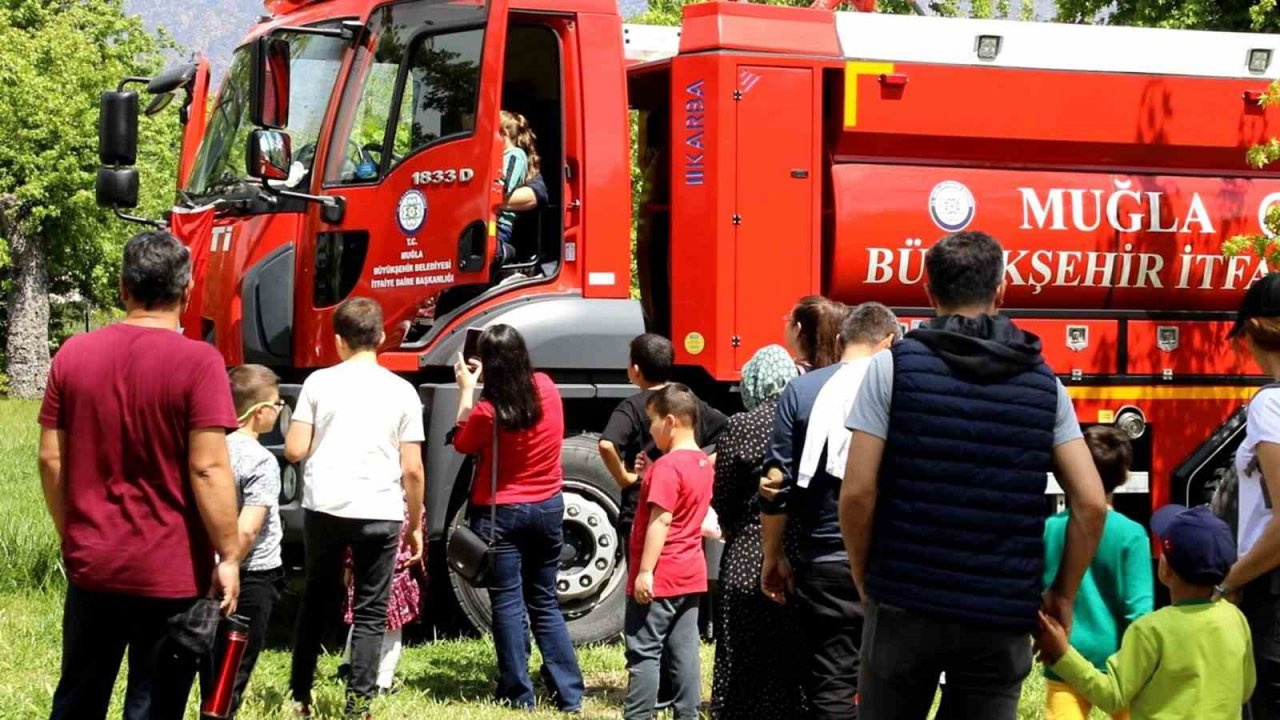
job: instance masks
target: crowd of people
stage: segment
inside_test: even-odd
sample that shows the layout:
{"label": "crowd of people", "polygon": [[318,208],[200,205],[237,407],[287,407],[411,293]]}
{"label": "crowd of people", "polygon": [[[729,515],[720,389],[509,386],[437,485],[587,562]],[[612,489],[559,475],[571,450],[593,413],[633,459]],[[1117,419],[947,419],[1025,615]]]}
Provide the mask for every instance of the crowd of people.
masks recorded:
{"label": "crowd of people", "polygon": [[[648,333],[631,342],[628,374],[640,392],[619,403],[599,440],[600,457],[622,492],[618,528],[627,572],[624,632],[628,684],[622,717],[642,720],[669,706],[678,720],[697,718],[702,705],[699,618],[714,595],[716,652],[710,712],[715,718],[925,719],[941,687],[940,719],[1012,720],[1037,652],[1047,678],[1046,715],[1053,720],[1083,720],[1095,707],[1119,719],[1280,717],[1280,528],[1269,499],[1280,492],[1280,382],[1261,389],[1249,407],[1246,439],[1235,456],[1238,498],[1221,517],[1207,507],[1159,509],[1147,529],[1109,508],[1111,494],[1126,481],[1134,456],[1127,435],[1112,427],[1081,428],[1065,388],[1042,358],[1040,340],[999,313],[1004,291],[1004,252],[991,236],[970,231],[944,237],[926,254],[927,291],[938,316],[907,334],[891,310],[873,301],[852,307],[821,297],[803,297],[786,317],[785,343],[761,348],[741,370],[742,412],[726,417],[673,379],[674,351],[668,339]],[[190,254],[172,235],[148,231],[125,245],[121,282],[125,320],[68,341],[55,357],[41,414],[40,471],[49,512],[60,536],[69,581],[62,628],[62,667],[51,718],[104,718],[123,656],[130,656],[124,715],[129,720],[182,718],[195,679],[207,695],[215,679],[220,617],[238,614],[250,630],[229,709],[233,717],[253,673],[282,580],[279,465],[258,439],[275,428],[284,405],[275,373],[255,364],[227,370],[215,349],[174,332],[191,289]],[[295,716],[309,717],[323,630],[340,616],[351,626],[342,663],[348,718],[369,718],[376,695],[392,690],[405,627],[422,613],[424,412],[414,386],[377,364],[384,319],[376,301],[352,297],[333,316],[339,364],[307,376],[285,436],[285,458],[302,464],[306,588],[294,630],[290,687]],[[546,699],[563,713],[581,713],[586,688],[555,589],[563,539],[562,402],[554,380],[535,369],[518,330],[493,324],[453,369],[460,392],[451,443],[477,461],[466,514],[472,533],[490,540],[488,575],[499,702],[532,710],[540,702],[529,669],[532,637],[540,650]],[[1280,274],[1249,288],[1232,332],[1269,376],[1280,380]],[[1068,509],[1047,519],[1045,485],[1052,472],[1065,493]],[[710,587],[704,546],[725,542],[718,584]],[[1168,588],[1171,605],[1155,610],[1155,579]]]}

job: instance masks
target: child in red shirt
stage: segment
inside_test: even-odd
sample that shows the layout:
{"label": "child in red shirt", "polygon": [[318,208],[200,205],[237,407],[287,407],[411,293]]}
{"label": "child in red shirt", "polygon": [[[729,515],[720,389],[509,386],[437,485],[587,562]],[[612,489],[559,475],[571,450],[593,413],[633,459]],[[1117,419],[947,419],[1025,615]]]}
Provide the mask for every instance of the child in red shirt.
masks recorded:
{"label": "child in red shirt", "polygon": [[671,384],[653,394],[646,405],[652,439],[664,455],[651,466],[642,480],[640,500],[630,540],[630,571],[625,627],[629,681],[624,713],[625,720],[649,720],[655,712],[661,663],[664,651],[669,654],[670,668],[674,674],[675,720],[696,720],[700,703],[700,647],[698,627],[699,595],[707,591],[706,563],[702,545],[702,524],[709,510],[714,478],[713,464],[695,441],[699,401],[685,385]]}

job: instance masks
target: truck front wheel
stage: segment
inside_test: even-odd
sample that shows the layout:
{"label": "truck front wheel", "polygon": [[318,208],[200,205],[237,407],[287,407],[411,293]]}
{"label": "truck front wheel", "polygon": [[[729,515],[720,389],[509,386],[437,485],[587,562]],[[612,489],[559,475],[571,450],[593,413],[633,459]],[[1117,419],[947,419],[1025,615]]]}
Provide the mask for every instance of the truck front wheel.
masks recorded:
{"label": "truck front wheel", "polygon": [[[616,528],[621,492],[600,459],[597,450],[598,437],[585,434],[565,439],[562,450],[562,466],[564,470],[564,539],[557,582],[557,592],[572,640],[577,644],[596,643],[614,639],[622,632],[625,607],[626,569]],[[483,633],[491,628],[492,615],[487,592],[473,587],[450,572],[450,582],[463,612],[472,625]],[[453,523],[463,522],[461,509]]]}

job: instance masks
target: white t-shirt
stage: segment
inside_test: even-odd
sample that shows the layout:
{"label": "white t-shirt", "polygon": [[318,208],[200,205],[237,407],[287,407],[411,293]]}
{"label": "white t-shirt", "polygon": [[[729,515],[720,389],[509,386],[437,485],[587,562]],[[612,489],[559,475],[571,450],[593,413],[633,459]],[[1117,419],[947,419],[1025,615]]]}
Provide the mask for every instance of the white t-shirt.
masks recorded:
{"label": "white t-shirt", "polygon": [[1238,553],[1242,555],[1249,551],[1259,538],[1273,514],[1272,503],[1265,488],[1265,484],[1257,458],[1256,449],[1259,442],[1280,443],[1280,387],[1268,387],[1259,391],[1248,405],[1247,416],[1246,437],[1236,451],[1235,465],[1238,481]]}
{"label": "white t-shirt", "polygon": [[400,447],[402,443],[424,441],[423,407],[418,393],[409,382],[372,362],[346,362],[311,374],[304,382],[292,420],[315,426],[311,452],[304,461],[303,508],[350,519],[401,521],[404,516]]}

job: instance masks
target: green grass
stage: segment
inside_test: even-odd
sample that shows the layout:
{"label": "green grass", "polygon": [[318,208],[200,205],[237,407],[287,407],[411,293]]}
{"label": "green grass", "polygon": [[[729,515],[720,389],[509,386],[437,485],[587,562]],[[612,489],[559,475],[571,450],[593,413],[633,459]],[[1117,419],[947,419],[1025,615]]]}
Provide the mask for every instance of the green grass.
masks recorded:
{"label": "green grass", "polygon": [[[0,720],[46,717],[59,672],[61,607],[65,578],[60,567],[56,538],[44,508],[36,466],[36,404],[0,399],[0,679]],[[487,701],[497,669],[491,644],[484,639],[440,641],[408,647],[396,674],[405,688],[397,695],[379,700],[373,709],[380,719],[497,720],[503,718],[551,718],[559,715],[548,712],[531,714],[499,708]],[[581,648],[578,654],[589,692],[584,714],[588,718],[617,718],[626,684],[625,664],[619,644]],[[240,720],[263,720],[287,717],[289,654],[284,650],[268,650],[260,660]],[[338,660],[333,654],[322,658],[315,697],[320,717],[335,717],[341,703],[342,687],[332,679]],[[1036,670],[1025,684],[1018,720],[1043,720],[1043,681]],[[709,697],[713,649],[707,646],[703,651],[704,699]],[[119,717],[123,683],[121,677],[110,716]],[[194,699],[188,717],[196,718]],[[794,658],[778,658],[779,662],[795,662]]]}

